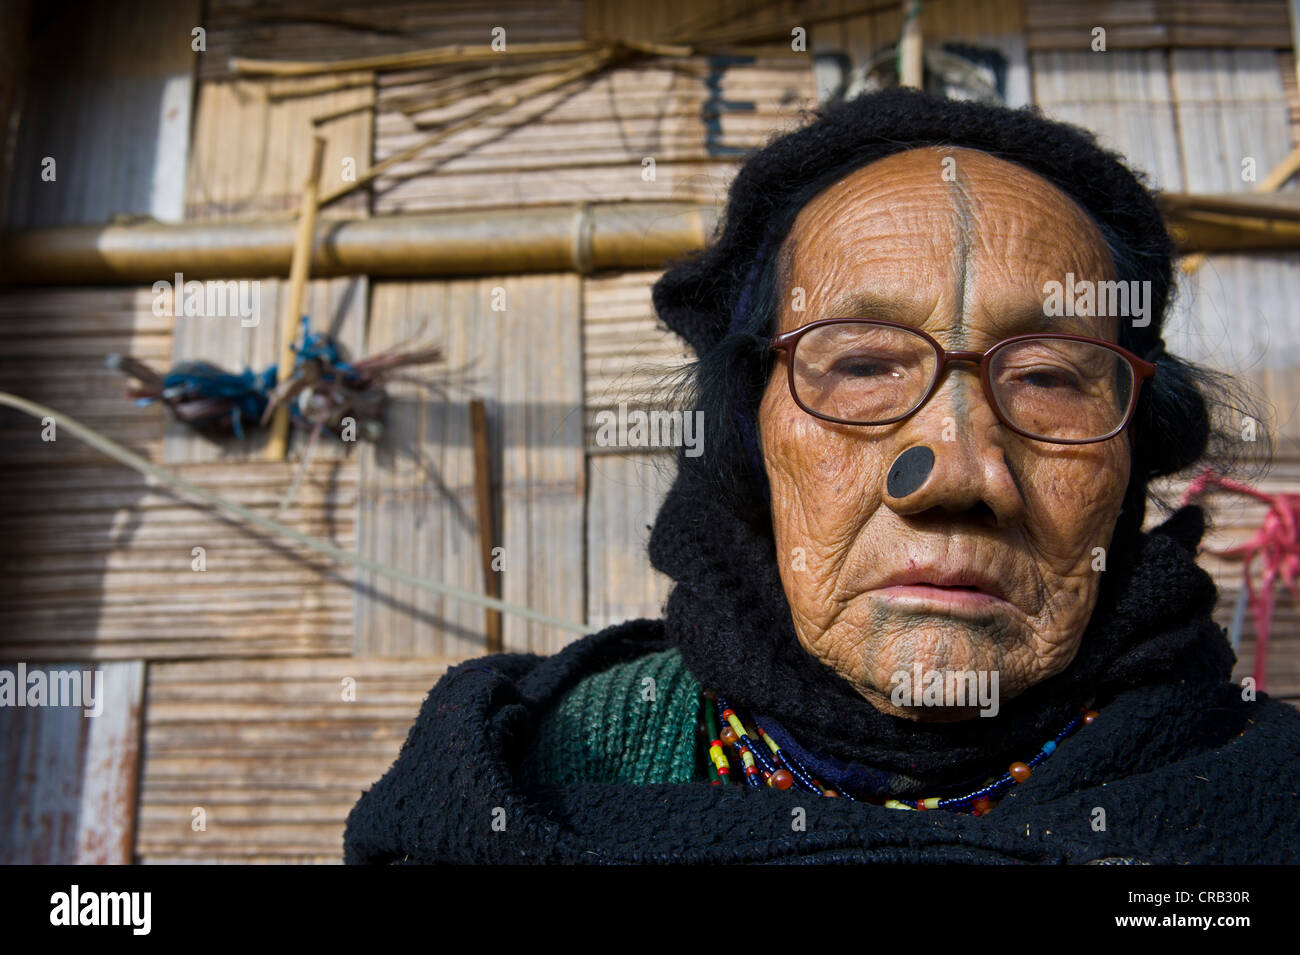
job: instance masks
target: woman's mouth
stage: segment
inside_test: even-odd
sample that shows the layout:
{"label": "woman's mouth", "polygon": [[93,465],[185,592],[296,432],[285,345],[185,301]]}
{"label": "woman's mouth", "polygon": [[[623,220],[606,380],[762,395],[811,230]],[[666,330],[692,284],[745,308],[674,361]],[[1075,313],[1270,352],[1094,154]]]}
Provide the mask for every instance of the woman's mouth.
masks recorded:
{"label": "woman's mouth", "polygon": [[942,584],[921,580],[891,583],[871,591],[896,606],[960,616],[974,614],[986,614],[991,611],[1006,611],[1013,608],[1012,604],[1003,597],[1000,590],[993,592],[991,588],[972,583]]}

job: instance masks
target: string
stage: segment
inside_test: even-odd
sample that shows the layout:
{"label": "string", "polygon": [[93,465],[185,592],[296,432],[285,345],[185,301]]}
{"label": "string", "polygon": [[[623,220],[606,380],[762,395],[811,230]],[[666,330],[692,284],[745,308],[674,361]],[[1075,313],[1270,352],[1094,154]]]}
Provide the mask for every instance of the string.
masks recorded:
{"label": "string", "polygon": [[[1270,506],[1256,534],[1241,545],[1208,552],[1225,557],[1243,557],[1244,585],[1256,631],[1256,651],[1252,676],[1259,691],[1266,691],[1267,654],[1276,599],[1275,586],[1279,578],[1296,599],[1300,602],[1300,587],[1296,584],[1300,571],[1300,494],[1269,494],[1219,475],[1207,467],[1192,481],[1183,497],[1182,505],[1188,504],[1214,489],[1243,495],[1260,501]],[[1263,570],[1261,587],[1256,591],[1251,570],[1257,557],[1261,560]]]}
{"label": "string", "polygon": [[55,410],[0,390],[0,403],[40,419],[49,418],[98,451],[143,474],[150,476],[211,507],[234,515],[246,522],[274,534],[291,539],[303,546],[341,562],[348,563],[417,588],[518,616],[560,629],[581,634],[595,632],[595,627],[551,616],[526,607],[413,575],[351,552],[267,518],[243,506],[193,484],[137,455],[91,428]]}

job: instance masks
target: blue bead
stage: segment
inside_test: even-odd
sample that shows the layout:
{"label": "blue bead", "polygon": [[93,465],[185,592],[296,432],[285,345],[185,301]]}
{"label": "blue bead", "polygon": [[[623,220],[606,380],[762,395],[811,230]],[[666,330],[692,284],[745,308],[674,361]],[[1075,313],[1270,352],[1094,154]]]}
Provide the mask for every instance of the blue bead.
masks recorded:
{"label": "blue bead", "polygon": [[1043,752],[1050,755],[1056,750],[1057,746],[1056,742],[1049,741],[1044,744],[1043,748]]}

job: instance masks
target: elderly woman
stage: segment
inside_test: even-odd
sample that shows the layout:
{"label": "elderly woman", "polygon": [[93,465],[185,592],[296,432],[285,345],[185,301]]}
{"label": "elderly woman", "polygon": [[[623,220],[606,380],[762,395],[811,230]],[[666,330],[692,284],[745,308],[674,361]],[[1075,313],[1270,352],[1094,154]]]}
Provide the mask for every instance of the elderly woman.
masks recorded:
{"label": "elderly woman", "polygon": [[703,455],[678,458],[678,477],[652,528],[651,561],[675,581],[662,621],[635,620],[578,641],[552,658],[504,654],[453,668],[431,692],[395,766],[353,808],[345,840],[348,862],[671,862],[762,861],[1296,862],[1300,854],[1300,713],[1230,682],[1233,654],[1211,615],[1218,593],[1194,559],[1204,516],[1192,506],[1143,533],[1148,481],[1192,467],[1213,444],[1218,379],[1164,352],[1161,331],[1171,290],[1171,244],[1151,195],[1134,174],[1084,132],[1026,112],[890,90],[840,105],[751,157],[732,185],[725,224],[704,255],[674,266],[654,287],[658,314],[698,352],[693,391],[705,424]]}

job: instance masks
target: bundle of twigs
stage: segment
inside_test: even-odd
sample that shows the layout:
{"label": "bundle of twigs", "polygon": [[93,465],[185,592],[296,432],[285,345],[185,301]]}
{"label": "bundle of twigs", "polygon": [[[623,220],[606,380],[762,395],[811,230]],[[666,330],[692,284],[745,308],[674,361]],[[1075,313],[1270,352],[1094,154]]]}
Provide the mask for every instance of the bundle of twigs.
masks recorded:
{"label": "bundle of twigs", "polygon": [[336,341],[331,336],[310,333],[304,316],[301,343],[293,347],[295,361],[291,375],[277,384],[277,365],[258,373],[247,370],[237,375],[206,362],[182,362],[163,375],[130,356],[109,355],[105,363],[137,381],[126,393],[143,405],[159,400],[176,419],[201,432],[244,436],[248,428],[267,428],[277,407],[289,407],[294,426],[310,429],[314,439],[323,430],[342,440],[377,440],[383,433],[383,413],[389,381],[410,380],[401,373],[405,369],[442,361],[442,350],[435,346],[379,354],[352,362],[345,361]]}

